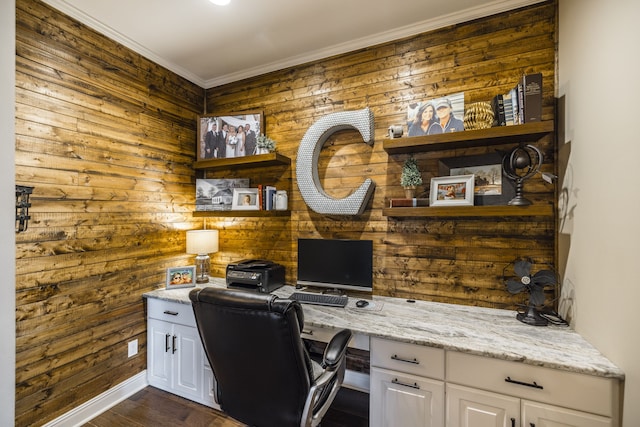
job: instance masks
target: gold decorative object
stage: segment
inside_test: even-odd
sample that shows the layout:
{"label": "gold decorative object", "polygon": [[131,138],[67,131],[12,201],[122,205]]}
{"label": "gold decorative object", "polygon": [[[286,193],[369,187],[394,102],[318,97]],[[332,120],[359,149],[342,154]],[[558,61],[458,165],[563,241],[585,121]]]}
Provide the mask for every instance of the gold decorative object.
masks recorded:
{"label": "gold decorative object", "polygon": [[488,102],[475,102],[477,103],[472,103],[466,106],[464,117],[464,124],[465,130],[469,130],[484,129],[492,127],[494,118],[494,113],[490,103]]}

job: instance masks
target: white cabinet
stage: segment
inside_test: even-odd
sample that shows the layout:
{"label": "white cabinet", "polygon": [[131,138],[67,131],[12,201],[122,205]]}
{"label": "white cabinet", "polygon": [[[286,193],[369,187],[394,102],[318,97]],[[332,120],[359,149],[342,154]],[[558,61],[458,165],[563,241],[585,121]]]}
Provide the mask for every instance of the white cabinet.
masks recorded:
{"label": "white cabinet", "polygon": [[612,419],[610,418],[587,413],[534,402],[522,401],[522,412],[523,426],[532,427],[612,427]]}
{"label": "white cabinet", "polygon": [[371,344],[370,427],[390,427],[394,426],[413,427],[444,427],[444,350],[380,339],[372,337]]}
{"label": "white cabinet", "polygon": [[218,408],[213,399],[212,389],[215,380],[207,362],[196,326],[191,305],[154,299],[147,299],[148,313],[147,338],[148,343],[147,360],[147,377],[150,385],[200,403],[213,407]]}
{"label": "white cabinet", "polygon": [[447,396],[446,402],[447,426],[474,427],[505,427],[520,426],[520,399],[513,397],[498,394],[451,384],[447,384],[446,390]]}
{"label": "white cabinet", "polygon": [[617,393],[618,382],[614,380],[502,360],[454,352],[447,352],[446,359],[446,407],[447,427],[493,427],[497,426],[532,427],[609,427],[615,425]]}

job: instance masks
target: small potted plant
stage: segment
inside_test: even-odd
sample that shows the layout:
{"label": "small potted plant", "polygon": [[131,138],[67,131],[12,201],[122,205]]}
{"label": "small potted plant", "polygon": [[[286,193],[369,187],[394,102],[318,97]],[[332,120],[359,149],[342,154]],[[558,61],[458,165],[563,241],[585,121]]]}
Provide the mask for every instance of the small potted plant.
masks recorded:
{"label": "small potted plant", "polygon": [[418,168],[417,162],[413,156],[412,156],[406,160],[403,166],[400,183],[405,190],[405,194],[406,198],[411,198],[415,197],[415,193],[417,186],[422,185],[422,178],[420,172]]}
{"label": "small potted plant", "polygon": [[260,134],[256,139],[256,154],[266,154],[275,151],[276,144],[274,140],[270,138],[263,134]]}

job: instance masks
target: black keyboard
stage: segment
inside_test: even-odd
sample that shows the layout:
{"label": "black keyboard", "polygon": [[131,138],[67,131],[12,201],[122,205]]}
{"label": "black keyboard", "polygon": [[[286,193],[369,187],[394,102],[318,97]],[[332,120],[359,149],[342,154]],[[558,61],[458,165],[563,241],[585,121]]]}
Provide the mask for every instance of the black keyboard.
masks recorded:
{"label": "black keyboard", "polygon": [[297,301],[304,304],[311,304],[329,306],[341,307],[345,307],[348,302],[348,297],[345,295],[331,295],[315,293],[306,293],[294,292],[289,298]]}

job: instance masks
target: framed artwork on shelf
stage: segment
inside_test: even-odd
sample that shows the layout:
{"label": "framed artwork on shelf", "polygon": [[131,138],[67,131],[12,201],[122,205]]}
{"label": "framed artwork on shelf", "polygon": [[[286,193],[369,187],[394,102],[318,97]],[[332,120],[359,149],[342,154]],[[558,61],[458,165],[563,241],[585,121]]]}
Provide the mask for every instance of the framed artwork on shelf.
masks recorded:
{"label": "framed artwork on shelf", "polygon": [[260,210],[260,203],[259,190],[256,188],[234,188],[233,193],[232,210]]}
{"label": "framed artwork on shelf", "polygon": [[208,159],[242,157],[255,154],[257,136],[264,132],[264,116],[261,110],[225,113],[198,116],[197,131],[198,138],[196,152],[196,161]]}
{"label": "framed artwork on shelf", "polygon": [[196,211],[226,211],[232,209],[233,191],[234,188],[247,188],[250,184],[249,178],[239,178],[233,179],[196,179]]}
{"label": "framed artwork on shelf", "polygon": [[513,181],[504,176],[502,168],[502,155],[497,152],[482,155],[448,158],[439,160],[439,175],[444,176],[465,175],[474,174],[475,178],[474,185],[474,205],[478,206],[499,205],[507,205],[510,200],[515,196],[515,185]]}
{"label": "framed artwork on shelf", "polygon": [[196,281],[196,268],[194,264],[190,266],[178,267],[172,267],[167,269],[166,274],[166,289],[173,289],[182,288],[195,287]]}
{"label": "framed artwork on shelf", "polygon": [[456,176],[435,177],[431,179],[430,192],[430,206],[473,206],[474,201],[473,197],[474,187],[474,175],[460,175]]}

